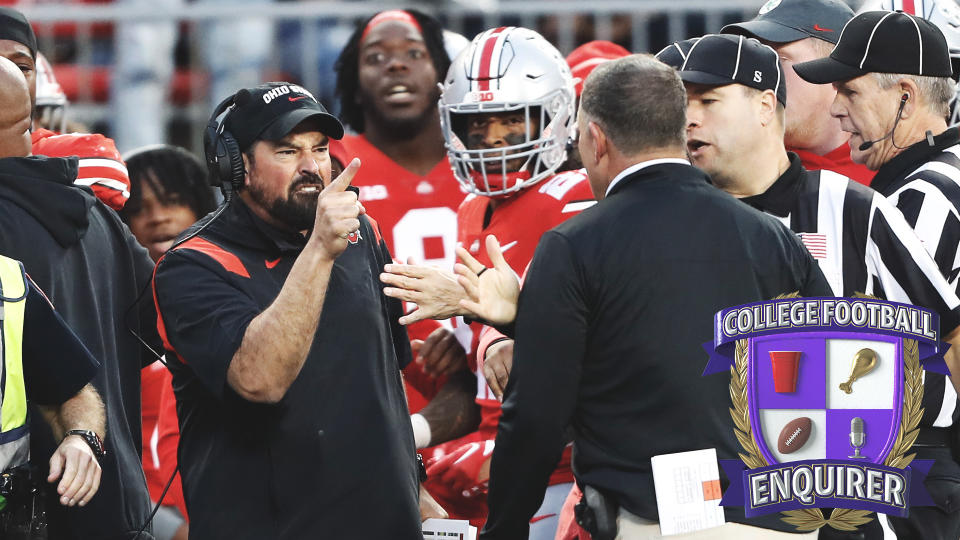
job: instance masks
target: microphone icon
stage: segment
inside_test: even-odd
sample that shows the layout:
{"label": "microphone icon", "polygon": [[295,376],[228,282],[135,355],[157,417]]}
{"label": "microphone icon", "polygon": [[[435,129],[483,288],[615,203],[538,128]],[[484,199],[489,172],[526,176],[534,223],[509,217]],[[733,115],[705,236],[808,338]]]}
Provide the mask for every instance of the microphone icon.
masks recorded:
{"label": "microphone icon", "polygon": [[858,417],[854,417],[851,421],[851,430],[849,435],[851,447],[854,448],[855,454],[847,457],[851,458],[862,459],[867,459],[867,456],[860,455],[860,449],[864,446],[865,442],[864,423],[862,418]]}

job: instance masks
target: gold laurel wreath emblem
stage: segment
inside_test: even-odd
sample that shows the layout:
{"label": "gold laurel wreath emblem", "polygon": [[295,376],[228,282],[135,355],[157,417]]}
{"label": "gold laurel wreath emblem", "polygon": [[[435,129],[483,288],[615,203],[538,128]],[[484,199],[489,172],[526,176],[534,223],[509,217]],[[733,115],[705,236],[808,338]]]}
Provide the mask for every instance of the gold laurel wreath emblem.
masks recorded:
{"label": "gold laurel wreath emblem", "polygon": [[[903,339],[904,372],[904,401],[899,432],[884,465],[902,469],[909,466],[916,454],[905,455],[915,441],[919,433],[918,425],[924,410],[921,406],[923,392],[922,375],[919,363],[917,340]],[[748,468],[753,469],[769,465],[760,452],[751,429],[747,393],[749,357],[749,346],[747,338],[736,341],[736,357],[735,366],[731,367],[730,393],[733,407],[729,409],[735,426],[734,433],[746,453],[738,454]],[[799,532],[810,532],[827,525],[839,530],[852,531],[875,518],[872,511],[834,508],[828,519],[819,507],[781,512],[783,521],[795,526]],[[797,292],[777,299],[798,297]]]}

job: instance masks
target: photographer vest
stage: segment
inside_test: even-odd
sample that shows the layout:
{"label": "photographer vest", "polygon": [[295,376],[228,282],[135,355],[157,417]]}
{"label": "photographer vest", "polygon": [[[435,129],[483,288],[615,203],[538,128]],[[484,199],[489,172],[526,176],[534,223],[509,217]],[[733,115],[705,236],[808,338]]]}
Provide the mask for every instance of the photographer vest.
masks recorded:
{"label": "photographer vest", "polygon": [[[29,427],[26,422],[27,418],[27,408],[22,359],[22,343],[25,301],[28,289],[26,278],[22,265],[17,261],[0,255],[0,361],[0,425],[0,472],[26,464],[29,459]],[[3,500],[0,505],[6,505]]]}

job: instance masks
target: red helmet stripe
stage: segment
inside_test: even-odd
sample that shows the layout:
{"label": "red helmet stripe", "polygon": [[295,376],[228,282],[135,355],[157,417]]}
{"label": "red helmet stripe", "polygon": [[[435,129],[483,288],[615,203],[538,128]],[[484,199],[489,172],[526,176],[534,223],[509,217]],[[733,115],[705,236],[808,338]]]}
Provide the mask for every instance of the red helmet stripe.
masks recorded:
{"label": "red helmet stripe", "polygon": [[478,90],[484,91],[489,90],[491,75],[491,67],[493,63],[493,52],[500,35],[507,27],[500,27],[491,31],[483,44],[478,74]]}

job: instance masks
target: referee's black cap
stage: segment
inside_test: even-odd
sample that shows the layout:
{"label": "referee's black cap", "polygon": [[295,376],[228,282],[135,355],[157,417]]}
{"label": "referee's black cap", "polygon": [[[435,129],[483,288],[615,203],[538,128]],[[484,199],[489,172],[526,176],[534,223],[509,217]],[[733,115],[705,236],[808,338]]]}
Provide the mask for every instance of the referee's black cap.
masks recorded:
{"label": "referee's black cap", "polygon": [[679,69],[679,75],[684,82],[716,86],[740,84],[760,90],[773,90],[781,104],[786,105],[786,91],[779,56],[772,48],[754,39],[740,35],[720,34],[711,34],[702,37],[692,45],[685,60]]}
{"label": "referee's black cap", "polygon": [[901,12],[885,11],[868,11],[860,14],[850,20],[844,28],[839,41],[829,57],[797,64],[793,68],[802,79],[815,84],[824,84],[853,79],[872,72],[902,74],[936,77],[950,77],[952,73],[951,58],[946,40],[941,31],[928,20]]}
{"label": "referee's black cap", "polygon": [[678,70],[681,68],[685,60],[690,49],[700,38],[693,38],[676,42],[664,48],[655,55],[656,59]]}
{"label": "referee's black cap", "polygon": [[847,4],[839,0],[770,0],[761,7],[757,16],[749,21],[723,26],[721,33],[740,34],[773,43],[788,43],[811,37],[816,38],[836,44],[844,26],[855,14]]}
{"label": "referee's black cap", "polygon": [[224,120],[224,126],[235,138],[241,150],[246,150],[256,140],[276,141],[281,139],[302,122],[309,119],[317,120],[321,132],[330,138],[341,139],[344,133],[342,124],[336,117],[328,113],[309,91],[298,85],[286,82],[269,82],[253,88],[240,90],[234,97],[234,106]]}

